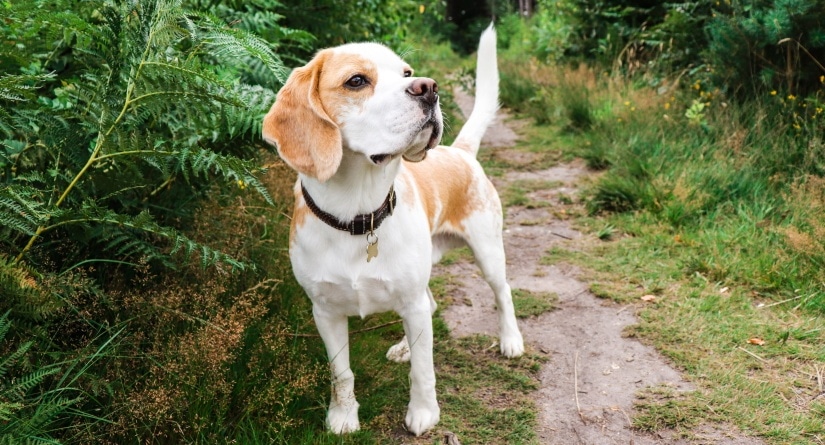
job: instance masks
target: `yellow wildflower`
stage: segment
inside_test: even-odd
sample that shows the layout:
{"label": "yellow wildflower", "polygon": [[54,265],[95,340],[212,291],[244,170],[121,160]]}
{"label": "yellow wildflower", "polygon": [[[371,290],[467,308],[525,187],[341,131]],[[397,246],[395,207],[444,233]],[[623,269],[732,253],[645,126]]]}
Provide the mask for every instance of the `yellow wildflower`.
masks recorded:
{"label": "yellow wildflower", "polygon": [[777,95],[777,91],[776,90],[772,90],[770,93],[771,96],[775,96]]}
{"label": "yellow wildflower", "polygon": [[792,101],[796,99],[796,96],[791,94],[787,96],[787,99]]}

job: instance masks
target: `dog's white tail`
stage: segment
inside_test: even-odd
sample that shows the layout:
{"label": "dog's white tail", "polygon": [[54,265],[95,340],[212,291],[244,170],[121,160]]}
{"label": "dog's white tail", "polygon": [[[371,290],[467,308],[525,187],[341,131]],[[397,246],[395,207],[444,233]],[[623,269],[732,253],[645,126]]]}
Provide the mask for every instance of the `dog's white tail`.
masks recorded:
{"label": "dog's white tail", "polygon": [[481,35],[477,54],[475,101],[471,114],[452,145],[466,150],[475,156],[478,152],[481,140],[488,127],[494,118],[499,107],[498,97],[499,89],[499,76],[497,64],[496,37],[495,30],[492,23]]}

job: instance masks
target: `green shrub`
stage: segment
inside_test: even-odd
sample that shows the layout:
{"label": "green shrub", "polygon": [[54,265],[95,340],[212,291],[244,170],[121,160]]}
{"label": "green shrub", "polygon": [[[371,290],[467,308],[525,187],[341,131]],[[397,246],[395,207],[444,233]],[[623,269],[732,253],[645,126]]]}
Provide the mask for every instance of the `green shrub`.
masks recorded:
{"label": "green shrub", "polygon": [[538,0],[535,13],[524,26],[524,30],[519,34],[523,40],[529,42],[530,47],[528,51],[533,54],[540,60],[548,62],[553,61],[560,61],[569,52],[574,51],[572,47],[575,43],[573,39],[574,26],[569,19],[569,2],[557,0]]}
{"label": "green shrub", "polygon": [[823,66],[825,58],[825,10],[820,0],[774,0],[752,4],[745,2],[731,2],[717,8],[715,16],[707,25],[708,43],[704,54],[718,85],[727,87],[731,94],[749,97],[772,90],[779,90],[802,96],[818,91],[822,85]]}
{"label": "green shrub", "polygon": [[640,2],[630,2],[623,0],[540,0],[535,23],[536,47],[539,52],[548,54],[556,61],[560,53],[569,58],[594,60],[601,65],[620,69],[624,72],[652,72],[657,76],[666,76],[677,70],[695,66],[701,50],[707,43],[704,33],[698,32],[712,16],[715,3],[708,1],[675,3],[659,0],[651,0]]}
{"label": "green shrub", "polygon": [[[394,48],[403,42],[408,28],[419,15],[419,2],[412,0],[365,0],[355,3],[332,0],[280,0],[271,8],[283,16],[279,24],[293,30],[302,30],[316,37],[313,50],[300,52],[302,57],[309,57],[315,49],[338,45],[349,42],[366,41],[377,41]],[[228,3],[247,3],[236,0]],[[428,6],[426,13],[431,13]]]}
{"label": "green shrub", "polygon": [[259,60],[274,79],[284,80],[287,70],[266,42],[242,30],[231,28],[212,16],[183,9],[177,4],[164,1],[125,4],[116,7],[102,2],[66,2],[4,3],[3,39],[16,44],[3,46],[0,62],[4,68],[2,106],[5,111],[0,115],[0,216],[0,246],[19,260],[51,263],[56,270],[68,270],[84,262],[115,258],[123,264],[146,259],[172,265],[172,254],[198,255],[204,265],[223,262],[233,267],[244,267],[240,261],[182,235],[171,223],[190,212],[198,194],[216,179],[267,193],[255,176],[260,169],[252,159],[257,149],[261,115],[274,98],[273,90],[236,82],[238,73],[221,67],[251,59]]}

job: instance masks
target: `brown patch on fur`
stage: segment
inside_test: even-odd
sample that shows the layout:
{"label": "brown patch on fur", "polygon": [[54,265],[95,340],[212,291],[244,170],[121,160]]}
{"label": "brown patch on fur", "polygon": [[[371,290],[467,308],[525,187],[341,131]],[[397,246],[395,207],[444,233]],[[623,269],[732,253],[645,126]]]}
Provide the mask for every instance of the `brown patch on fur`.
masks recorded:
{"label": "brown patch on fur", "polygon": [[296,183],[294,190],[294,204],[292,216],[290,224],[290,230],[289,243],[291,247],[293,244],[298,230],[305,224],[307,216],[311,211],[305,203],[301,192],[300,183]]}
{"label": "brown patch on fur", "polygon": [[323,182],[336,172],[342,157],[342,145],[341,136],[338,126],[327,114],[322,104],[319,89],[320,78],[326,63],[332,54],[328,49],[321,52],[305,66],[294,70],[284,86],[278,93],[276,101],[263,120],[262,135],[267,142],[275,144],[281,157],[295,170],[318,179]]}
{"label": "brown patch on fur", "polygon": [[403,173],[408,173],[417,186],[420,199],[430,222],[432,232],[438,232],[440,228],[450,232],[462,232],[464,228],[464,220],[476,211],[483,207],[484,201],[477,193],[477,180],[470,166],[464,161],[455,148],[440,146],[433,150],[424,161],[417,163],[404,162],[405,169]]}

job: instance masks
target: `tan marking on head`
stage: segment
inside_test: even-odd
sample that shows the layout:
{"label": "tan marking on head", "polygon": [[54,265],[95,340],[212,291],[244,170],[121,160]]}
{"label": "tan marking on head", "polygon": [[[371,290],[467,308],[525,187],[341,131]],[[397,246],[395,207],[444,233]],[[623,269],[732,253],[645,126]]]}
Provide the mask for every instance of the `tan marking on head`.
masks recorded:
{"label": "tan marking on head", "polygon": [[[277,146],[279,154],[293,169],[324,182],[336,173],[342,158],[342,140],[339,127],[342,123],[342,116],[347,109],[361,106],[374,92],[374,87],[377,81],[377,69],[373,62],[356,54],[348,53],[337,53],[332,49],[319,52],[306,66],[295,69],[278,95],[276,101],[264,118],[262,132],[264,140]],[[364,76],[369,82],[364,88],[347,88],[346,83],[354,74]]]}
{"label": "tan marking on head", "polygon": [[430,156],[423,161],[418,163],[405,162],[406,169],[411,175],[417,185],[421,201],[433,229],[445,226],[449,226],[452,230],[463,230],[465,219],[475,212],[482,209],[485,201],[478,194],[477,180],[469,164],[449,148],[445,147],[438,147],[430,152]]}
{"label": "tan marking on head", "polygon": [[[362,107],[365,101],[373,95],[378,81],[378,74],[376,64],[365,57],[351,53],[335,53],[331,57],[325,68],[320,80],[319,89],[320,98],[325,110],[339,126],[343,124],[342,119],[344,113],[349,109]],[[364,77],[368,84],[360,88],[351,88],[346,86],[347,81],[357,75]]]}

